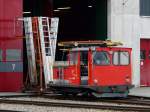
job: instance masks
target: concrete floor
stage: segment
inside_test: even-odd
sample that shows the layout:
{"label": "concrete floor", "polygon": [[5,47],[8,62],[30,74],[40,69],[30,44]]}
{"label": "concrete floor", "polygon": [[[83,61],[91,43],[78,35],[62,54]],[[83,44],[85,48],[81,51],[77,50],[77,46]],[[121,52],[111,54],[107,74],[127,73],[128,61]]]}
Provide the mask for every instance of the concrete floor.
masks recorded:
{"label": "concrete floor", "polygon": [[0,92],[0,97],[19,97],[30,96],[34,95],[33,96],[36,94],[32,93],[24,93],[10,92]]}
{"label": "concrete floor", "polygon": [[131,89],[129,95],[133,96],[146,97],[150,97],[150,87],[137,87],[139,88],[135,88]]}

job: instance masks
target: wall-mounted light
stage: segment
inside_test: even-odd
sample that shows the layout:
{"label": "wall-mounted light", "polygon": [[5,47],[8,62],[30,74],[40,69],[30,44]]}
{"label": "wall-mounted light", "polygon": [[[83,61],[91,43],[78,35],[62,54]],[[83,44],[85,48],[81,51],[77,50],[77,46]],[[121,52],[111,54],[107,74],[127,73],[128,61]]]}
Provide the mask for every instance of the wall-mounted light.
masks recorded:
{"label": "wall-mounted light", "polygon": [[59,12],[61,10],[54,10],[54,12]]}
{"label": "wall-mounted light", "polygon": [[67,10],[72,8],[70,7],[60,7],[62,8],[58,8],[56,9],[63,10]]}
{"label": "wall-mounted light", "polygon": [[27,11],[28,12],[23,12],[23,14],[31,14],[31,12]]}
{"label": "wall-mounted light", "polygon": [[90,8],[94,7],[90,5],[91,6],[87,6]]}

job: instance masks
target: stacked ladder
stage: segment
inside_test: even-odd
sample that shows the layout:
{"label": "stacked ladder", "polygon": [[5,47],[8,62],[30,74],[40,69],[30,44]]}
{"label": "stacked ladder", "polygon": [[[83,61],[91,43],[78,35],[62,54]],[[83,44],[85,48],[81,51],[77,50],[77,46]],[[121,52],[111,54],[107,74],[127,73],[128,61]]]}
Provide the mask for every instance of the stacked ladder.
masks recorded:
{"label": "stacked ladder", "polygon": [[43,65],[45,80],[45,84],[47,84],[44,86],[47,86],[48,83],[53,81],[53,66],[55,58],[56,43],[57,39],[58,25],[58,18],[51,18],[51,23],[49,23],[49,18],[45,17],[40,17],[38,18],[39,24],[40,39],[41,41],[41,49],[42,53]]}
{"label": "stacked ladder", "polygon": [[[48,17],[36,17],[32,18],[28,17],[24,19],[24,24],[30,23],[30,25],[25,25],[25,29],[26,43],[27,47],[28,45],[27,51],[27,55],[28,55],[30,54],[29,49],[32,53],[33,54],[34,52],[34,55],[32,55],[34,59],[30,60],[28,56],[28,61],[30,61],[31,64],[29,64],[28,63],[29,69],[34,62],[34,66],[36,62],[36,67],[38,63],[39,67],[40,65],[40,83],[42,79],[43,80],[42,76],[44,76],[45,83],[45,87],[47,87],[47,84],[53,81],[53,65],[55,58],[55,54],[57,38],[58,26],[58,18],[53,18],[49,19]],[[29,39],[28,39],[26,38],[30,36],[32,42],[29,43]],[[33,72],[31,72],[29,73],[31,77],[33,76]],[[30,30],[31,31],[28,31],[26,26],[30,27]],[[30,78],[31,81],[34,79]],[[51,20],[51,23],[48,22]],[[30,32],[30,34],[29,36],[29,32]],[[42,84],[41,85],[42,87]]]}
{"label": "stacked ladder", "polygon": [[28,64],[28,72],[30,80],[31,85],[37,85],[37,73],[36,64],[35,51],[34,44],[33,33],[32,22],[32,18],[30,17],[26,17],[28,18],[24,18],[24,27],[25,31],[26,43],[27,54]]}

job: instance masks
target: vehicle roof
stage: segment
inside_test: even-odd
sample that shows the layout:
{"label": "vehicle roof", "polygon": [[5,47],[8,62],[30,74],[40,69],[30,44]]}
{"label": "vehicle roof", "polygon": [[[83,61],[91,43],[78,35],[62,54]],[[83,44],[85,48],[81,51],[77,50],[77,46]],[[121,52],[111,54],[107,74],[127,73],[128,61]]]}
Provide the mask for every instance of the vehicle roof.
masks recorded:
{"label": "vehicle roof", "polygon": [[88,51],[90,48],[92,51],[99,50],[132,50],[132,48],[124,47],[78,47],[74,48],[71,48],[70,51]]}

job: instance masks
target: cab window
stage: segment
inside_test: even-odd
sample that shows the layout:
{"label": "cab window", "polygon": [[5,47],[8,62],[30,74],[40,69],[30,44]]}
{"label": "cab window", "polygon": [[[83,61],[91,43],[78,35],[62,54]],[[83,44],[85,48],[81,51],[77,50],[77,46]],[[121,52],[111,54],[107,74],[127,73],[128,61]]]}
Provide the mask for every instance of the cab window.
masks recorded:
{"label": "cab window", "polygon": [[130,57],[128,52],[124,51],[115,51],[113,54],[113,64],[116,65],[128,65],[130,62]]}
{"label": "cab window", "polygon": [[3,60],[2,51],[0,48],[0,61],[2,61]]}
{"label": "cab window", "polygon": [[6,52],[6,61],[21,61],[21,50],[17,49],[7,49]]}
{"label": "cab window", "polygon": [[110,63],[110,58],[108,53],[104,51],[97,51],[99,52],[94,52],[93,55],[93,63],[96,65],[109,65]]}

